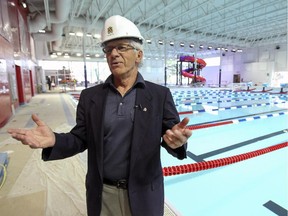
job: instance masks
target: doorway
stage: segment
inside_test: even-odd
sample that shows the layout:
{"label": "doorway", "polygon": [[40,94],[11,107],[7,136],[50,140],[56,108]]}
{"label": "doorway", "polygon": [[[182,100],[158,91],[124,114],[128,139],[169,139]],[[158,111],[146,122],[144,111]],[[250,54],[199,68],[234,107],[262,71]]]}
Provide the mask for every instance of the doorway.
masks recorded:
{"label": "doorway", "polygon": [[233,77],[233,83],[240,83],[240,74],[234,74]]}

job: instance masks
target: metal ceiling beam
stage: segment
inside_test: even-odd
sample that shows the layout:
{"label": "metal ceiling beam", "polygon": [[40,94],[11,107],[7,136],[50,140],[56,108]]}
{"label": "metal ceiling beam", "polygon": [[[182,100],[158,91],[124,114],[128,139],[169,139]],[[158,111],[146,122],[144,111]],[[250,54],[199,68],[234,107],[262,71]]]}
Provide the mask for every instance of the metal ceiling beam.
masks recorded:
{"label": "metal ceiling beam", "polygon": [[[189,1],[185,0],[71,0],[71,8],[69,12],[70,16],[65,24],[63,37],[61,37],[62,45],[57,41],[52,43],[53,47],[69,52],[81,52],[82,44],[82,38],[69,36],[69,32],[79,30],[94,33],[100,33],[103,24],[103,20],[114,14],[122,15],[134,21],[145,38],[172,40],[176,43],[185,42],[197,42],[206,45],[210,44],[228,45],[235,46],[240,45],[244,47],[253,46],[258,46],[261,44],[269,44],[287,41],[287,0],[244,0],[240,1],[230,0],[206,0],[205,2],[198,0]],[[45,24],[53,23],[54,11],[54,1],[61,4],[63,0],[27,0],[28,6],[32,7],[32,12],[38,11],[43,12],[45,7],[45,16],[42,14]],[[87,37],[86,43],[87,51],[93,53],[101,53],[98,39]],[[160,55],[164,52],[163,46],[156,44],[154,40],[152,45],[145,45],[145,51],[147,55]],[[167,45],[168,56],[183,52],[194,52],[188,47],[180,48],[177,46],[171,47]]]}

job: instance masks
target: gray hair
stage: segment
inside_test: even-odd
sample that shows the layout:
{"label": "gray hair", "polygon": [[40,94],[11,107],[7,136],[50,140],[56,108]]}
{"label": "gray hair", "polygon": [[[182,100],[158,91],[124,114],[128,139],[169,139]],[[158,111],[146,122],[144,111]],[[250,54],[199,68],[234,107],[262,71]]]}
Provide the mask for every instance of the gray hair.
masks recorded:
{"label": "gray hair", "polygon": [[[129,44],[137,49],[137,50],[141,50],[143,54],[143,56],[144,58],[144,48],[143,44],[140,43],[135,41],[136,40],[130,40]],[[143,66],[143,58],[142,59],[138,66],[139,68]]]}

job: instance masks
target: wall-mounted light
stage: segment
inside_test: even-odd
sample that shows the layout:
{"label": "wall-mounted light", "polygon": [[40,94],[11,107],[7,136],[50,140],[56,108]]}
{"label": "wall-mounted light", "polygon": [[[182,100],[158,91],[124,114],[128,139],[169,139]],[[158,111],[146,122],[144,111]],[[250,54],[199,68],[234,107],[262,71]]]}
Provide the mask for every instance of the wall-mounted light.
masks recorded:
{"label": "wall-mounted light", "polygon": [[212,49],[212,46],[208,46],[207,49],[210,50]]}
{"label": "wall-mounted light", "polygon": [[170,46],[174,46],[174,42],[172,40],[170,43]]}
{"label": "wall-mounted light", "polygon": [[146,43],[151,44],[151,40],[149,38],[148,40],[147,38]]}
{"label": "wall-mounted light", "polygon": [[194,44],[190,44],[189,46],[190,48],[194,48]]}
{"label": "wall-mounted light", "polygon": [[180,44],[181,47],[184,47],[185,44],[182,42]]}
{"label": "wall-mounted light", "polygon": [[161,45],[163,45],[163,41],[161,40],[160,40],[157,42]]}

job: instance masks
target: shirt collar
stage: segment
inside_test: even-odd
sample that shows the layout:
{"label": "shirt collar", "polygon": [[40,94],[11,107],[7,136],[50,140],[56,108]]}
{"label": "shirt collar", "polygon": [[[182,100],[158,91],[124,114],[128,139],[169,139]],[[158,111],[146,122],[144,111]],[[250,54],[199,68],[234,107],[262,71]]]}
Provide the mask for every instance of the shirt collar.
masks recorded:
{"label": "shirt collar", "polygon": [[[141,75],[138,71],[136,80],[133,86],[133,88],[140,87],[145,88],[146,84],[145,85],[145,81],[142,75]],[[115,88],[114,84],[113,83],[113,76],[112,74],[105,80],[104,85],[103,87],[107,87],[110,86]]]}

